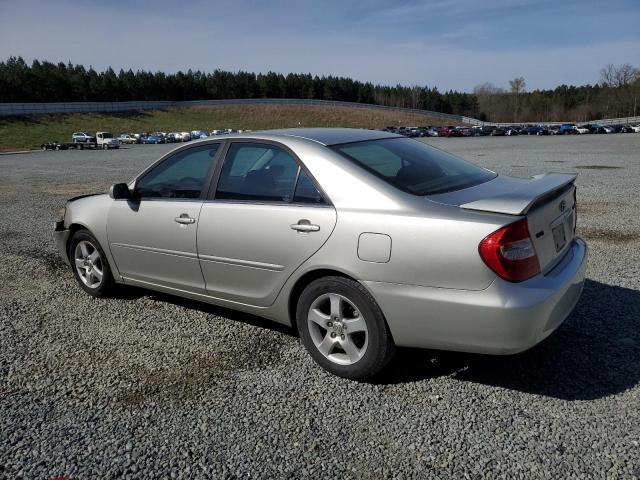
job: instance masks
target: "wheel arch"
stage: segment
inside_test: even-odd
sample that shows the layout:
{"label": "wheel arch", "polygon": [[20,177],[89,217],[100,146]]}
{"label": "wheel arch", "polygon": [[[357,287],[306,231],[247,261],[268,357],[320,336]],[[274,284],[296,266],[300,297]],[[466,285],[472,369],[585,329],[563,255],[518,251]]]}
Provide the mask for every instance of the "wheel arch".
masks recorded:
{"label": "wheel arch", "polygon": [[69,232],[70,232],[67,240],[66,249],[67,258],[71,261],[70,249],[72,240],[75,233],[81,230],[85,230],[93,236],[99,244],[105,254],[106,260],[109,264],[112,274],[116,282],[121,282],[121,277],[114,258],[113,258],[107,241],[103,243],[98,235],[86,224],[76,220],[71,223],[68,228]]}
{"label": "wheel arch", "polygon": [[86,230],[95,237],[95,236],[87,226],[81,223],[73,222],[68,226],[69,234],[66,244],[66,249],[67,259],[71,260],[70,252],[70,248],[73,237],[75,233],[81,230]]}
{"label": "wheel arch", "polygon": [[336,276],[346,278],[357,282],[358,280],[344,272],[329,268],[318,268],[306,272],[297,279],[290,291],[288,301],[287,310],[291,326],[295,329],[297,329],[297,322],[296,313],[298,301],[305,288],[314,281],[323,277]]}

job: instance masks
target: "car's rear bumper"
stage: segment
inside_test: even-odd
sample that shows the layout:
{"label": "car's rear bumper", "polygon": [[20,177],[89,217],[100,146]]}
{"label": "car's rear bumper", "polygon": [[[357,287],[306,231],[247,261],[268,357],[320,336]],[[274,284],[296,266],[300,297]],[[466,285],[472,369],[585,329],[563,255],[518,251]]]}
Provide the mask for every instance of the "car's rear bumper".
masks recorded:
{"label": "car's rear bumper", "polygon": [[67,265],[70,265],[70,261],[68,255],[67,249],[68,241],[70,234],[70,230],[64,228],[64,223],[61,221],[59,221],[54,223],[54,233],[53,233],[56,245],[57,248],[61,256]]}
{"label": "car's rear bumper", "polygon": [[400,346],[441,349],[494,354],[508,354],[520,352],[537,344],[554,331],[572,311],[581,294],[585,276],[587,249],[586,243],[577,237],[562,261],[552,270],[545,275],[541,274],[525,282],[511,283],[497,278],[486,290],[476,291],[460,290],[374,282],[364,282],[377,300],[385,315],[395,342]]}

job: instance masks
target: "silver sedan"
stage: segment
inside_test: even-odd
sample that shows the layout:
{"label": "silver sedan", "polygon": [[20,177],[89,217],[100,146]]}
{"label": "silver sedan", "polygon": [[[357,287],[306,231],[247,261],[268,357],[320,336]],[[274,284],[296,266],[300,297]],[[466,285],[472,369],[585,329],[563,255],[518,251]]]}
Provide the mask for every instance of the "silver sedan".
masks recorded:
{"label": "silver sedan", "polygon": [[392,359],[396,346],[443,349],[507,355],[530,348],[554,331],[572,311],[582,291],[587,253],[586,244],[576,236],[576,196],[575,175],[552,173],[525,179],[510,178],[473,165],[422,142],[386,132],[344,129],[292,129],[248,133],[204,140],[172,150],[129,182],[113,185],[108,194],[95,194],[70,200],[55,227],[56,244],[82,289],[92,296],[108,296],[116,283],[147,288],[249,312],[296,328],[311,356],[326,370],[346,378],[361,379],[376,375]]}

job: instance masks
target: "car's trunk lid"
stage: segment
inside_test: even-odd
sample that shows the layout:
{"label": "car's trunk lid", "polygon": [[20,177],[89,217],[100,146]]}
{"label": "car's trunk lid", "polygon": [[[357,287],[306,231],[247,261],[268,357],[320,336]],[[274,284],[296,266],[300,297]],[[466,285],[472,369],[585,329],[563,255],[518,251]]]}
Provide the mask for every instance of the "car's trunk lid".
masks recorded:
{"label": "car's trunk lid", "polygon": [[548,271],[557,263],[567,250],[575,234],[576,215],[574,197],[576,174],[549,173],[526,179],[521,179],[503,176],[499,176],[488,182],[467,189],[427,197],[432,201],[458,206],[464,209],[518,216],[526,216],[531,237],[543,272]]}

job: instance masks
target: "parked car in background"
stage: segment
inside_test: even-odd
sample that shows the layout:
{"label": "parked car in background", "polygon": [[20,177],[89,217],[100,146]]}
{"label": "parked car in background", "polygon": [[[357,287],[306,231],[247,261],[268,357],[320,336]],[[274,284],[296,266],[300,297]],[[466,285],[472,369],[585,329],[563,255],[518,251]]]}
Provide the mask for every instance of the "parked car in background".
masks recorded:
{"label": "parked car in background", "polygon": [[136,140],[138,144],[142,144],[143,142],[144,137],[145,137],[149,134],[145,132],[141,132],[139,133],[135,133],[131,134]]}
{"label": "parked car in background", "polygon": [[456,126],[455,126],[449,125],[451,126],[442,126],[437,128],[436,130],[438,134],[438,136],[445,137],[461,137],[462,133],[460,132]]}
{"label": "parked car in background", "polygon": [[515,136],[519,135],[520,131],[519,127],[513,126],[505,126],[507,127],[503,127],[505,131],[505,135],[510,136]]}
{"label": "parked car in background", "polygon": [[610,126],[601,125],[597,125],[595,133],[600,134],[611,134],[615,133],[615,130]]}
{"label": "parked car in background", "polygon": [[591,133],[591,132],[587,125],[579,125],[581,126],[576,126],[576,133],[581,134],[587,134]]}
{"label": "parked car in background", "polygon": [[122,133],[118,136],[117,140],[122,144],[133,144],[137,143],[137,139],[133,136],[129,134]]}
{"label": "parked car in background", "polygon": [[202,130],[195,130],[190,132],[190,138],[194,140],[206,138],[208,137],[208,133],[206,131]]}
{"label": "parked car in background", "polygon": [[497,127],[491,132],[491,136],[505,136],[506,134],[506,128],[504,127]]}
{"label": "parked car in background", "polygon": [[620,133],[633,133],[634,131],[632,126],[630,125],[623,125],[620,130]]}
{"label": "parked car in background", "polygon": [[166,138],[166,133],[164,132],[153,132],[152,134],[160,139],[160,142],[158,143],[167,143]]}
{"label": "parked car in background", "polygon": [[211,131],[210,134],[212,136],[222,135],[226,133],[227,132],[223,129],[215,129]]}
{"label": "parked car in background", "polygon": [[333,374],[354,379],[366,379],[380,372],[392,358],[396,347],[435,348],[489,354],[511,354],[531,348],[554,332],[573,310],[581,294],[585,277],[587,246],[576,234],[576,174],[551,173],[526,179],[498,175],[424,143],[385,132],[355,129],[290,129],[242,135],[228,140],[221,159],[222,143],[218,138],[179,147],[161,158],[130,182],[112,185],[110,193],[85,196],[69,201],[55,225],[54,241],[82,291],[96,297],[108,296],[116,282],[160,291],[257,314],[297,329],[304,346],[319,365]]}
{"label": "parked car in background", "polygon": [[448,136],[455,137],[461,137],[463,136],[461,130],[459,129],[463,128],[458,126],[452,125],[446,127],[450,130],[450,135]]}
{"label": "parked car in background", "polygon": [[76,132],[72,134],[72,141],[76,143],[83,143],[94,142],[97,140],[96,139],[95,135],[90,135],[84,132]]}
{"label": "parked car in background", "polygon": [[548,128],[541,125],[531,125],[522,130],[522,133],[528,135],[553,135],[552,131]]}
{"label": "parked car in background", "polygon": [[182,142],[181,137],[179,133],[175,132],[171,132],[166,135],[165,140],[166,138],[166,143],[173,143]]}
{"label": "parked car in background", "polygon": [[142,143],[147,144],[156,144],[165,143],[163,138],[160,137],[154,134],[150,134],[144,137],[143,138]]}
{"label": "parked car in background", "polygon": [[632,125],[631,128],[634,133],[640,133],[640,125]]}
{"label": "parked car in background", "polygon": [[575,124],[571,123],[565,123],[560,125],[558,132],[560,134],[577,134],[577,128]]}
{"label": "parked car in background", "polygon": [[46,142],[42,144],[41,145],[41,149],[44,150],[68,150],[69,146],[64,143],[62,143],[58,141],[49,141],[51,142]]}

